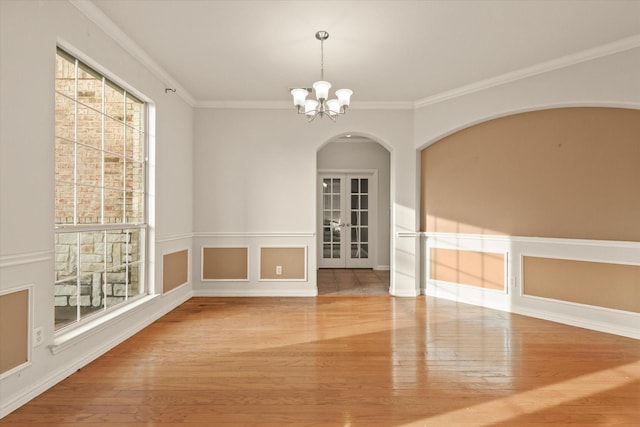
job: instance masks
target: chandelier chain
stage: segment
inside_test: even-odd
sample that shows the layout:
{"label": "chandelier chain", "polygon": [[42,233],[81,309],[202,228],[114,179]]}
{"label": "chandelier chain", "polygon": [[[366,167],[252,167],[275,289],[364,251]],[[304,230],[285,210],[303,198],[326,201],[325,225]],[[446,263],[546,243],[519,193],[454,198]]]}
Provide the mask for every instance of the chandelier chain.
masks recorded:
{"label": "chandelier chain", "polygon": [[324,81],[324,62],[323,58],[324,58],[323,50],[324,38],[323,38],[319,41],[321,41],[321,73],[320,80]]}

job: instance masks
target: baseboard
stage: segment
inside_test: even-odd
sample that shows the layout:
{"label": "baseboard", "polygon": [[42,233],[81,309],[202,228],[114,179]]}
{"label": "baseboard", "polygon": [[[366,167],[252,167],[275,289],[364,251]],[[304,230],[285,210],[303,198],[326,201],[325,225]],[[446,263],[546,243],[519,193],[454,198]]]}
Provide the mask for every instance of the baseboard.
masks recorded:
{"label": "baseboard", "polygon": [[[544,311],[518,305],[511,301],[508,295],[493,291],[484,291],[471,288],[469,286],[429,281],[426,288],[426,295],[434,297],[458,302],[512,313],[568,325],[636,339],[640,339],[640,327],[626,326],[619,323],[604,322],[554,311]],[[560,301],[554,301],[555,304],[564,304]],[[629,318],[636,315],[630,313]],[[560,306],[557,310],[563,309]],[[590,307],[594,310],[598,308]]]}
{"label": "baseboard", "polygon": [[490,308],[503,311],[510,311],[510,307],[509,296],[505,293],[500,291],[490,290],[469,286],[439,281],[429,280],[424,291],[426,295],[462,303]]}
{"label": "baseboard", "polygon": [[600,322],[594,320],[575,317],[566,315],[535,310],[518,307],[514,307],[510,312],[540,319],[554,322],[596,331],[606,333],[617,335],[640,340],[640,328],[629,327]]}
{"label": "baseboard", "polygon": [[318,295],[316,287],[312,289],[288,290],[269,289],[259,290],[244,290],[236,289],[232,290],[226,289],[208,289],[194,290],[194,297],[314,297]]}
{"label": "baseboard", "polygon": [[164,307],[159,311],[135,325],[126,329],[122,330],[119,334],[84,356],[65,367],[57,370],[42,380],[27,392],[19,395],[7,401],[3,398],[0,407],[0,419],[9,414],[74,373],[148,326],[183,303],[188,300],[193,296],[193,292],[188,292],[179,299]]}

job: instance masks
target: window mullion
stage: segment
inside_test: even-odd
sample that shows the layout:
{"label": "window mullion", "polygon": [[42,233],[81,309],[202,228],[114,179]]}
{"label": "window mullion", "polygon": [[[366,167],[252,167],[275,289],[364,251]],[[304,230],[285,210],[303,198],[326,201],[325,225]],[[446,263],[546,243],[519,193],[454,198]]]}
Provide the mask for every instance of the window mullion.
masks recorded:
{"label": "window mullion", "polygon": [[102,76],[101,85],[102,96],[101,105],[101,173],[101,218],[100,223],[104,225],[105,223],[105,154],[105,125],[106,103],[105,78]]}
{"label": "window mullion", "polygon": [[82,279],[81,262],[81,240],[82,236],[81,233],[77,233],[76,236],[77,243],[76,244],[76,248],[77,254],[76,258],[77,266],[76,291],[76,322],[79,322],[81,318],[81,283]]}
{"label": "window mullion", "polygon": [[73,164],[74,170],[73,174],[74,178],[73,191],[73,224],[78,225],[78,196],[77,192],[78,174],[78,94],[79,90],[78,86],[79,72],[79,64],[77,58],[74,62],[74,134],[74,159]]}
{"label": "window mullion", "polygon": [[126,222],[126,200],[127,172],[127,113],[126,109],[127,103],[127,92],[125,89],[123,96],[123,124],[124,128],[123,135],[123,160],[124,158],[123,167],[123,175],[122,202],[122,223],[125,224]]}

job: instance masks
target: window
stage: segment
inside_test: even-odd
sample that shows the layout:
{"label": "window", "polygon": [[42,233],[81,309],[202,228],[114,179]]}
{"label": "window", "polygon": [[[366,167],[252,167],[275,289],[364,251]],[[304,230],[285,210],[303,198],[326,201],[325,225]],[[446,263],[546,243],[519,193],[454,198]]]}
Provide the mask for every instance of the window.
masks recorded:
{"label": "window", "polygon": [[145,163],[146,141],[145,126],[146,104],[124,89],[59,48],[56,59],[55,100],[55,326],[57,330],[73,325],[141,295],[146,291],[144,286],[146,231],[146,172]]}

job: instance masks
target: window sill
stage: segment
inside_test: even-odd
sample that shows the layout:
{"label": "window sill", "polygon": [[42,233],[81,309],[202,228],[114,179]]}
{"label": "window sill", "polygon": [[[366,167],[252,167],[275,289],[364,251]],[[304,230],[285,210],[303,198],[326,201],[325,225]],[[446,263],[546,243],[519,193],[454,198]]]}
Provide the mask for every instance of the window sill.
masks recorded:
{"label": "window sill", "polygon": [[100,332],[110,326],[114,320],[122,320],[142,310],[146,304],[160,296],[161,295],[146,295],[120,308],[101,316],[96,319],[67,332],[64,332],[55,336],[53,344],[48,347],[53,355],[57,354],[71,348],[80,342]]}

